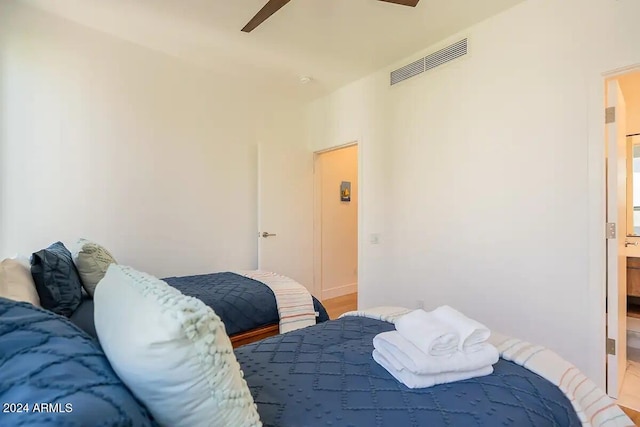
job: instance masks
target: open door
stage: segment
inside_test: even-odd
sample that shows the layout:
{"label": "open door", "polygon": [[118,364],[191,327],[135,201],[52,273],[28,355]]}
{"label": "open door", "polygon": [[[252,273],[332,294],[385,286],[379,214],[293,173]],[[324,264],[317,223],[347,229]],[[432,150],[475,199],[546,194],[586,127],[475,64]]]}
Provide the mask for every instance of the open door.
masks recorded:
{"label": "open door", "polygon": [[315,153],[315,212],[314,229],[315,235],[314,268],[316,292],[323,300],[351,295],[357,293],[358,272],[358,211],[359,207],[358,174],[359,151],[357,142]]}
{"label": "open door", "polygon": [[258,149],[258,268],[288,276],[302,284],[313,294],[313,153],[304,142],[298,121],[285,118],[280,121],[276,118],[270,121],[261,136]]}
{"label": "open door", "polygon": [[607,82],[607,112],[606,116],[607,160],[607,298],[607,392],[611,397],[618,398],[622,385],[627,363],[626,322],[627,316],[626,283],[626,272],[627,264],[625,246],[627,233],[626,186],[627,151],[626,146],[625,106],[623,96],[617,80],[613,79]]}

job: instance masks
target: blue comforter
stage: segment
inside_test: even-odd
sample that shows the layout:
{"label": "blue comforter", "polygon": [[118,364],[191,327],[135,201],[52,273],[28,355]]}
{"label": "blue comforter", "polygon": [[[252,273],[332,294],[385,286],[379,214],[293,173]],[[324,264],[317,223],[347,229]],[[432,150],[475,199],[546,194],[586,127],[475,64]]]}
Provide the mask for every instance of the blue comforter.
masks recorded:
{"label": "blue comforter", "polygon": [[398,382],[372,359],[372,341],[375,334],[394,329],[392,324],[366,318],[346,317],[257,342],[235,350],[265,426],[289,427],[294,426],[390,426],[397,427],[420,426],[537,426],[581,426],[580,421],[566,396],[552,383],[523,367],[501,359],[494,367],[494,373],[489,376],[423,389],[410,389]]}
{"label": "blue comforter", "polygon": [[0,406],[0,426],[59,426],[74,427],[93,426],[112,427],[133,426],[140,427],[155,426],[148,411],[137,400],[116,374],[96,341],[91,339],[64,317],[26,303],[0,298]]}
{"label": "blue comforter", "polygon": [[[221,318],[225,326],[228,335],[233,335],[257,328],[279,323],[279,318],[275,296],[269,287],[260,282],[229,272],[211,274],[168,278],[162,279],[186,295],[196,297],[212,308]],[[330,319],[325,309],[317,299],[313,298],[315,311],[319,312],[318,323]]]}
{"label": "blue comforter", "polygon": [[[233,335],[257,328],[278,323],[279,319],[275,297],[270,288],[260,282],[232,273],[227,272],[211,274],[181,277],[172,277],[164,279],[168,284],[176,288],[186,295],[196,297],[209,306],[221,317],[228,335]],[[70,320],[93,337],[97,338],[93,317],[94,309],[94,301],[86,295],[77,310],[71,315]],[[313,298],[314,306],[319,315],[316,319],[317,323],[328,321],[329,317],[324,307],[317,299]]]}

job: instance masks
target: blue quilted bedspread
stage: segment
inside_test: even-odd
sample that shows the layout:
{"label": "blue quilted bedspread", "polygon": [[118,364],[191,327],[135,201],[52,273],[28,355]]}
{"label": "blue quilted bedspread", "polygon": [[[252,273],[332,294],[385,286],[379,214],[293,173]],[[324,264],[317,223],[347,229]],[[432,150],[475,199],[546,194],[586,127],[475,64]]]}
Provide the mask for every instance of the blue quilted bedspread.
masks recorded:
{"label": "blue quilted bedspread", "polygon": [[[257,281],[229,272],[211,274],[168,278],[162,279],[186,295],[196,297],[212,308],[220,317],[224,323],[228,336],[265,326],[279,323],[279,318],[275,296],[269,287]],[[325,309],[317,299],[313,298],[315,310],[321,315],[316,319],[318,323],[330,319]]]}
{"label": "blue quilted bedspread", "polygon": [[372,359],[372,339],[376,334],[393,329],[392,324],[366,318],[346,317],[264,340],[236,349],[236,353],[265,426],[289,427],[294,426],[387,426],[398,427],[421,426],[515,426],[581,426],[580,422],[570,402],[560,390],[547,380],[520,366],[502,359],[494,366],[495,372],[489,376],[423,389],[409,389],[397,381]]}
{"label": "blue quilted bedspread", "polygon": [[95,341],[63,317],[28,304],[0,298],[0,426],[97,426],[110,427],[131,426],[142,427],[155,425],[147,411],[134,397],[113,371],[106,357]]}

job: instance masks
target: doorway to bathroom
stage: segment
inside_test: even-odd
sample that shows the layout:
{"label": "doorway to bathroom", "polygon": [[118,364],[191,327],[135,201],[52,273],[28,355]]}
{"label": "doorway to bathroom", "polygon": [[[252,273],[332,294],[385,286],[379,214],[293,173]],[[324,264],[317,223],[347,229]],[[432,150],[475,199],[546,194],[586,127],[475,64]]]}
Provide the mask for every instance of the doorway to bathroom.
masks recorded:
{"label": "doorway to bathroom", "polygon": [[606,85],[607,173],[607,393],[618,400],[618,404],[640,411],[640,69],[607,78]]}

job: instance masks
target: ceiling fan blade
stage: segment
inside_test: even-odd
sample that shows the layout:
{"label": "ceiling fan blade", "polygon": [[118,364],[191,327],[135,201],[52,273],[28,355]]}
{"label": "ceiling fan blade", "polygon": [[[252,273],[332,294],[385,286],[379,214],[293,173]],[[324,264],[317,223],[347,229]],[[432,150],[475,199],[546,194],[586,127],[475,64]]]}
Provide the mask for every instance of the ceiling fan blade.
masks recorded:
{"label": "ceiling fan blade", "polygon": [[382,1],[392,3],[400,5],[415,7],[418,4],[419,0],[379,0]]}
{"label": "ceiling fan blade", "polygon": [[261,24],[272,15],[288,3],[291,0],[269,0],[265,5],[242,29],[243,32],[250,32],[254,29]]}

